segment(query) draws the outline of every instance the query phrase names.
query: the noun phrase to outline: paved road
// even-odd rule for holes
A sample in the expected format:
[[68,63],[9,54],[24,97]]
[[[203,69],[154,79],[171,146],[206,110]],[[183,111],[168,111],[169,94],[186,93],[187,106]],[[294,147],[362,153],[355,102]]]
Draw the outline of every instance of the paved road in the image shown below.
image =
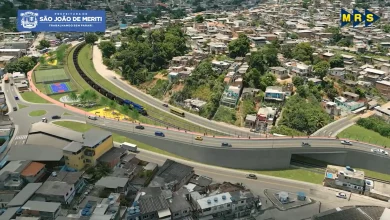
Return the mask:
[[[288,211],[281,212],[271,205],[269,201],[266,203],[266,198],[264,194],[264,189],[276,189],[282,191],[294,192],[301,191],[306,192],[307,196],[317,201],[321,201],[322,205],[322,211],[341,206],[352,205],[388,205],[386,203],[357,195],[353,195],[351,201],[344,200],[336,198],[334,189],[328,189],[318,185],[267,176],[258,175],[258,180],[245,179],[245,172],[202,164],[170,157],[152,152],[142,150],[136,155],[141,159],[159,164],[161,165],[167,158],[173,159],[177,161],[194,167],[197,174],[208,176],[217,182],[229,181],[234,183],[238,182],[242,183],[253,191],[257,195],[259,195],[264,207],[263,214],[257,217],[257,219],[266,219],[273,216],[275,219],[298,220],[309,217],[318,212],[319,203]],[[50,122],[50,116],[55,115],[64,115],[62,119],[85,121],[85,116],[77,113],[71,112],[67,109],[53,104],[37,104],[27,103],[22,100],[12,102],[15,104],[21,104],[29,106],[10,113],[10,115],[19,129],[15,135],[14,143],[10,147],[16,144],[24,144],[31,123],[40,121],[42,117],[48,117]],[[7,99],[14,100],[14,96],[18,95],[14,88],[7,84],[4,86]],[[33,117],[27,116],[30,111],[44,109],[48,112],[45,116]],[[122,122],[114,122],[107,120],[109,124],[123,126]],[[170,134],[181,134],[174,131],[165,131]],[[267,146],[258,140],[257,142],[265,147]],[[62,114],[66,112],[72,114],[70,116]],[[192,138],[191,134],[182,134]],[[209,143],[214,143],[212,139]],[[146,130],[141,132],[150,132]],[[269,144],[269,141],[264,141]]]
[[214,181],[219,182],[229,181],[233,183],[243,183],[243,185],[251,189],[255,195],[259,195],[263,205],[264,213],[256,219],[266,219],[272,217],[279,220],[284,220],[304,219],[318,213],[319,207],[319,202],[309,206],[287,211],[280,211],[271,206],[269,200],[266,204],[266,198],[264,194],[264,189],[273,189],[291,192],[296,192],[301,191],[305,192],[307,196],[317,201],[321,201],[322,205],[321,211],[325,211],[333,208],[352,205],[374,205],[387,206],[388,203],[376,200],[371,198],[358,195],[352,195],[350,201],[336,198],[335,193],[339,192],[334,189],[326,188],[319,185],[311,184],[302,182],[261,175],[257,175],[259,180],[253,180],[245,178],[246,172],[206,165],[186,160],[183,160],[147,151],[140,150],[142,151],[137,154],[137,157],[143,160],[153,162],[162,165],[164,161],[168,158],[194,167],[197,174],[204,175],[213,178]]
[[[169,113],[169,108],[164,107],[162,106],[163,102],[145,93],[130,85],[126,81],[119,79],[114,71],[109,70],[104,66],[100,49],[96,46],[94,46],[93,53],[93,63],[95,68],[100,75],[120,89],[132,96],[136,97],[144,102],[161,111]],[[197,115],[186,112],[185,120],[197,125],[232,135],[233,134],[249,135],[253,136],[258,135],[248,131],[248,129],[241,128],[231,125],[227,125],[206,119]],[[173,114],[170,114],[176,117],[180,117]]]
[[331,123],[318,130],[310,136],[330,137],[335,137],[338,133],[352,125],[355,124],[356,120],[356,115],[353,115],[346,117]]

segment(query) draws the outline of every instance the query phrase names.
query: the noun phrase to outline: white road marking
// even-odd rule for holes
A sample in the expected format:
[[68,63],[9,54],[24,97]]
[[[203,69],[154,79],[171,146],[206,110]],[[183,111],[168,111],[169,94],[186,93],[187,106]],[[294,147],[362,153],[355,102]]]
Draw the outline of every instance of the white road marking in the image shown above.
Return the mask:
[[16,136],[15,140],[23,140],[27,139],[28,135],[20,135]]

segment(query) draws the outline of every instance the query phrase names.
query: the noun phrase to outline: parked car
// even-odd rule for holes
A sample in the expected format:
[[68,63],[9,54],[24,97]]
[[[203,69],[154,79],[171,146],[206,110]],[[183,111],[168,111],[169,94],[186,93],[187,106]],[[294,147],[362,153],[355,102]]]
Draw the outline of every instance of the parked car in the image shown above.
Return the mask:
[[384,155],[388,155],[388,152],[384,150],[375,148],[371,149],[371,152]]
[[135,125],[135,129],[144,130],[145,128],[145,127],[141,125],[137,125],[136,127]]
[[61,119],[61,116],[57,115],[55,115],[51,117],[53,118],[51,119]]
[[220,145],[223,147],[232,147],[232,145],[226,142],[224,142]]
[[88,119],[93,120],[97,120],[98,119],[97,116],[88,116]]
[[247,173],[246,178],[251,179],[257,179],[257,176],[254,174],[248,174]]
[[169,107],[169,105],[165,103],[162,105],[165,107]]
[[196,138],[195,136],[195,140],[202,141],[203,141],[203,138],[201,136],[197,136]]
[[338,193],[336,193],[336,197],[346,199],[347,197],[346,193],[340,192]]
[[347,145],[351,145],[353,144],[349,141],[344,140],[340,142],[342,143],[340,144]]
[[165,137],[165,134],[164,133],[160,131],[156,131],[155,134],[155,136]]
[[302,147],[310,147],[311,145],[307,142],[302,142]]

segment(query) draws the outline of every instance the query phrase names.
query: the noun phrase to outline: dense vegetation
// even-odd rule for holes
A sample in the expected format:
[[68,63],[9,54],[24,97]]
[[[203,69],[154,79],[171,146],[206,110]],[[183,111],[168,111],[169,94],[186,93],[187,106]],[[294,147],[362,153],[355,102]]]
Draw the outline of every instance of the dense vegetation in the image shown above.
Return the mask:
[[319,104],[317,99],[311,98],[305,99],[299,96],[291,96],[286,102],[282,114],[282,118],[279,123],[279,125],[283,125],[287,127],[291,128],[309,135],[313,133],[320,128],[327,124],[331,121],[330,116],[325,112],[323,110]]
[[381,118],[377,116],[371,116],[373,117],[366,118],[362,118],[357,121],[357,123],[358,125],[370,130],[372,130],[376,132],[385,137],[386,137],[390,138],[390,124]]
[[[146,33],[140,28],[128,28],[123,35],[126,39],[122,41],[122,45],[116,52],[113,43],[101,42],[99,46],[102,50],[105,60],[104,59],[105,64],[111,68],[120,68],[122,71],[122,76],[128,80],[134,85],[138,85],[147,81],[153,77],[153,72],[159,71],[166,67],[170,60],[174,57],[184,55],[187,50],[185,37],[179,26],[170,26],[165,30],[154,30]],[[114,58],[110,60],[110,56]]]
[[175,93],[171,96],[171,101],[181,103],[186,99],[193,98],[203,98],[203,91],[208,91],[205,95],[210,97],[206,100],[207,102],[206,107],[202,108],[199,114],[204,117],[209,118],[213,117],[218,108],[220,99],[222,94],[224,90],[224,83],[223,85],[224,74],[219,74],[213,70],[210,61],[206,60],[198,65],[192,73],[192,75],[185,81],[183,90]]
[[31,57],[24,56],[26,57],[22,57],[6,65],[5,68],[6,72],[11,72],[9,73],[15,72],[19,72],[26,73],[31,70],[32,70],[35,65],[37,64],[37,60]]

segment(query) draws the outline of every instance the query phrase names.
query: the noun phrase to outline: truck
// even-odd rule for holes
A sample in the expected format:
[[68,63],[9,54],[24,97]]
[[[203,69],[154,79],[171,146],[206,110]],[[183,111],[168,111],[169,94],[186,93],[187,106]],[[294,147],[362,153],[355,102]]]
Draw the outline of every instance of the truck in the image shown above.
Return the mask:
[[137,145],[125,142],[124,141],[121,145],[120,143],[120,147],[126,150],[133,152],[137,152]]

